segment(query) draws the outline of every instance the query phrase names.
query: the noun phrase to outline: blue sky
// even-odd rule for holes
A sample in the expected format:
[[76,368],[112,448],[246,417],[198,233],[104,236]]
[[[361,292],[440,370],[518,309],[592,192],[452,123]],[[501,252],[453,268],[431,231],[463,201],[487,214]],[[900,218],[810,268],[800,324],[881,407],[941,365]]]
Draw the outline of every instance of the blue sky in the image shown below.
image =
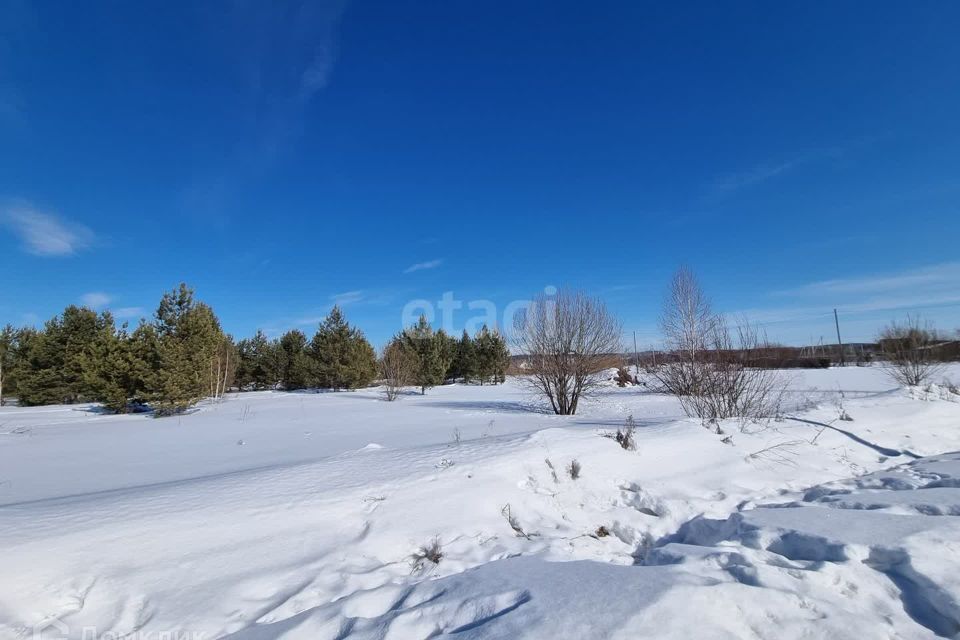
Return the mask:
[[[832,336],[832,308],[839,307],[846,339],[870,339],[880,324],[911,311],[923,313],[945,330],[960,326],[960,4],[948,2],[715,3],[425,2],[22,3],[7,0],[0,13],[0,322],[33,323],[82,301],[132,320],[152,312],[161,293],[183,280],[193,285],[234,335],[312,328],[336,300],[377,344],[399,329],[403,306],[415,299],[490,300],[498,311],[551,285],[572,285],[603,296],[643,344],[654,343],[657,310],[669,275],[681,262],[694,267],[719,310],[749,313],[774,338],[797,344]],[[452,315],[455,330],[476,314],[465,308]]]

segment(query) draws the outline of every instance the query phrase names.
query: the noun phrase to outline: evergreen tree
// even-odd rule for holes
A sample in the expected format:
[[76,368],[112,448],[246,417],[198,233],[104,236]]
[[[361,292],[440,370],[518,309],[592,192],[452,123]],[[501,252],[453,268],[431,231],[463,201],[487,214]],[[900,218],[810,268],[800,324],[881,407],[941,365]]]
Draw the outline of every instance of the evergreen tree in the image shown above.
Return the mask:
[[311,363],[306,351],[307,341],[306,336],[300,330],[292,330],[283,335],[280,339],[276,349],[278,356],[278,365],[280,382],[285,390],[303,389],[309,385],[311,377]]
[[477,378],[482,385],[493,377],[495,368],[495,346],[493,335],[489,330],[487,326],[483,325],[476,335],[474,339],[476,347],[476,364]]
[[511,354],[506,339],[497,329],[492,334],[492,366],[495,383],[504,383],[506,380],[506,374],[511,362]]
[[131,341],[124,326],[119,331],[115,331],[112,323],[103,327],[84,355],[85,359],[83,366],[86,386],[90,394],[90,399],[101,402],[105,408],[116,413],[125,413],[128,409],[130,400],[137,392],[140,381],[135,377],[136,373],[131,356]]
[[156,379],[161,365],[159,336],[155,325],[142,320],[138,326],[129,336],[127,344],[127,355],[129,360],[132,391],[131,397],[134,402],[145,404],[149,402],[150,389],[155,388],[157,384]]
[[15,330],[13,339],[6,351],[6,363],[3,375],[3,395],[7,398],[19,396],[18,389],[18,382],[22,377],[27,368],[30,349],[39,332],[30,326]]
[[475,337],[477,376],[481,383],[487,382],[500,383],[505,381],[505,375],[510,363],[510,352],[505,338],[497,330],[491,331],[484,325]]
[[377,370],[376,355],[372,347],[359,330],[350,326],[344,318],[338,306],[334,307],[321,325],[310,343],[310,354],[314,363],[314,377],[318,387],[334,389],[354,389],[367,386],[375,379]]
[[91,352],[107,332],[113,332],[113,319],[107,311],[99,315],[92,310],[71,305],[65,309],[62,315],[55,317],[46,323],[43,331],[33,337],[18,377],[18,397],[22,405],[34,405],[77,402],[94,399],[90,384]]
[[0,406],[4,405],[4,397],[5,389],[8,394],[12,387],[10,384],[12,373],[15,367],[14,360],[16,337],[16,330],[9,324],[0,330]]
[[421,388],[421,393],[425,394],[426,389],[443,383],[450,363],[445,332],[434,333],[425,316],[421,316],[417,324],[405,330],[398,338],[401,344],[414,356],[415,366],[414,378],[415,384]]
[[266,337],[262,330],[258,330],[253,338],[241,340],[237,345],[239,361],[237,365],[236,376],[236,382],[241,389],[250,385],[257,390],[275,387],[279,380],[276,346]]
[[444,369],[443,380],[454,379],[460,377],[458,372],[454,369],[456,363],[459,345],[459,341],[454,337],[448,334],[441,328],[436,335],[441,360],[444,364]]
[[177,288],[164,295],[156,313],[155,329],[157,337],[157,355],[158,365],[149,379],[145,396],[159,415],[167,415],[183,411],[208,395],[215,395],[221,390],[224,362],[219,357],[226,339],[210,306],[194,300],[193,293],[184,283]]
[[457,343],[456,355],[450,369],[449,375],[454,378],[462,378],[466,384],[476,377],[477,364],[476,360],[477,356],[474,341],[464,328],[461,338]]

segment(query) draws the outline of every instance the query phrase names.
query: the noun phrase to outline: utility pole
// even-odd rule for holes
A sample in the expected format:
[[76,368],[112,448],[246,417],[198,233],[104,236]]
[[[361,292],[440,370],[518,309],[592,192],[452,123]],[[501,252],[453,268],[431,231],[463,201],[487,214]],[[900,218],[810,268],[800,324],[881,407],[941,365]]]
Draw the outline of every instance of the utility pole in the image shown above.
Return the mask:
[[635,356],[636,375],[639,376],[639,359],[637,347],[636,332],[634,329],[633,336]]
[[837,310],[835,307],[834,311],[835,321],[839,351],[840,363],[841,366],[845,366],[844,349],[840,334],[839,324]]

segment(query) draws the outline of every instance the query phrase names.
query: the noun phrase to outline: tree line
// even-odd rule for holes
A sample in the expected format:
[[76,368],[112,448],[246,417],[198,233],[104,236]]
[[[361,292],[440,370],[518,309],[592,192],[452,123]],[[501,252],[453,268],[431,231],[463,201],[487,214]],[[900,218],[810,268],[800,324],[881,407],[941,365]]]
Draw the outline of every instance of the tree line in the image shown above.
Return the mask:
[[[343,390],[364,388],[383,378],[389,385],[418,386],[422,391],[451,380],[470,382],[503,382],[510,355],[503,336],[484,327],[472,338],[465,332],[459,341],[442,330],[434,331],[425,318],[395,336],[379,356],[361,331],[347,322],[338,306],[333,308],[310,340],[302,331],[292,330],[272,341],[259,329],[253,337],[237,341],[223,331],[212,307],[196,299],[194,291],[184,284],[164,294],[151,321],[143,320],[131,331],[126,324],[118,326],[110,313],[72,305],[39,328],[6,326],[0,330],[0,403],[12,396],[23,406],[96,402],[112,413],[151,409],[159,416],[180,413],[206,398],[220,399],[228,391],[275,389],[294,390],[312,388]],[[400,374],[388,364],[401,362]]]

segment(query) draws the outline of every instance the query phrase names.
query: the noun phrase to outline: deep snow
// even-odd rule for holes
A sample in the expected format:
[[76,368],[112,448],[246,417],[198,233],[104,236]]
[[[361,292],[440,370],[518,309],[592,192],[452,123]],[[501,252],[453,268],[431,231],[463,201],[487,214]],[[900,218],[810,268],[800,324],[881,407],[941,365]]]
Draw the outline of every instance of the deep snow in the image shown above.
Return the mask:
[[[0,420],[0,638],[109,636],[162,637],[419,638],[452,631],[467,637],[728,637],[919,638],[956,634],[960,596],[960,533],[954,519],[960,511],[960,458],[915,458],[960,450],[960,404],[948,392],[897,390],[878,368],[790,372],[789,419],[764,425],[727,423],[721,436],[682,416],[675,400],[636,388],[609,387],[571,418],[542,414],[515,380],[496,387],[452,385],[387,404],[375,390],[347,393],[253,393],[234,395],[179,418],[101,415],[92,407],[1,408]],[[638,424],[636,451],[624,451],[606,436],[632,414]],[[436,538],[443,552],[441,561],[415,570],[412,556]],[[516,535],[503,515],[506,505],[528,538]],[[583,474],[573,481],[565,469],[576,458]],[[837,421],[841,404],[854,421]]]

